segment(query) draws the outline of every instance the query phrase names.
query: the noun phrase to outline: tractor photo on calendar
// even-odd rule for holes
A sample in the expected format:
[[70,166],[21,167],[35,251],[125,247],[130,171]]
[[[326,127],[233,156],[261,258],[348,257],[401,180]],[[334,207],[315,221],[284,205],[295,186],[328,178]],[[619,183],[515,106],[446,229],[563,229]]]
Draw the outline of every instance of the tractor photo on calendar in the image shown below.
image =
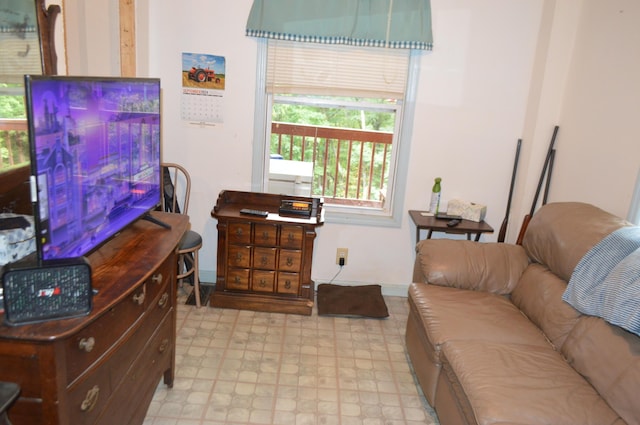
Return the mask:
[[183,53],[182,62],[182,86],[188,88],[225,90],[225,57],[203,54],[199,54]]
[[200,68],[192,67],[189,73],[189,79],[194,80],[200,83],[211,81],[214,81],[219,84],[221,80],[218,76],[217,78],[214,70],[207,68],[206,69]]

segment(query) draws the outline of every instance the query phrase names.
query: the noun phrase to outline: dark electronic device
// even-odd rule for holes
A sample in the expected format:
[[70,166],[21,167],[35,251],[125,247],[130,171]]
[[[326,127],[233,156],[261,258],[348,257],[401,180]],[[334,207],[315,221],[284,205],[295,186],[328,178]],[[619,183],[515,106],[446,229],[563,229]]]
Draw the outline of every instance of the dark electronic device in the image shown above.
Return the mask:
[[455,220],[461,220],[462,218],[461,216],[457,215],[451,215],[444,213],[437,213],[436,215],[436,219]]
[[85,77],[26,75],[25,80],[26,105],[31,159],[31,196],[33,204],[38,258],[39,262],[65,258],[76,258],[85,255],[105,242],[131,223],[143,217],[150,217],[149,213],[161,204],[161,141],[160,80],[156,78]]
[[284,215],[289,215],[309,217],[311,216],[313,208],[312,202],[303,201],[297,200],[282,200],[279,210],[279,214]]
[[4,305],[4,320],[9,326],[88,315],[92,307],[91,267],[84,257],[70,259],[53,260],[44,265],[20,265],[16,263],[5,266],[2,278]]
[[461,220],[459,219],[453,219],[449,221],[448,220],[447,225],[449,227],[454,227],[460,224]]
[[243,214],[252,215],[262,217],[267,217],[269,213],[267,211],[252,209],[246,208],[240,209],[240,213]]

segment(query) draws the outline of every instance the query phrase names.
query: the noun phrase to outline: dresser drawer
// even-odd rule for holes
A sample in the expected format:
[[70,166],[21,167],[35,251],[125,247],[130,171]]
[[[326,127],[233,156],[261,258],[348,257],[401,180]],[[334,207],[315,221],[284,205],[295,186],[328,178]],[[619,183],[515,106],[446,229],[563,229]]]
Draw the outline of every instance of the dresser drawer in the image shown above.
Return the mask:
[[91,424],[95,422],[107,405],[113,391],[109,377],[109,371],[108,367],[99,367],[82,379],[68,392],[69,412],[70,424]]
[[247,268],[251,267],[251,246],[234,245],[230,245],[228,251],[229,251],[228,260],[228,265],[231,267],[236,267]]
[[275,225],[255,223],[254,228],[254,244],[262,246],[272,246],[276,245],[277,241],[278,227]]
[[274,270],[276,267],[276,256],[277,250],[276,248],[260,247],[254,247],[253,264],[253,268],[258,269]]
[[296,295],[299,293],[300,283],[300,274],[296,273],[282,272],[278,272],[277,293],[281,294],[285,294]]
[[169,289],[168,284],[176,273],[175,272],[177,266],[174,257],[170,256],[145,282],[145,305],[147,309],[156,305],[160,293],[167,292]]
[[278,268],[282,271],[299,272],[301,268],[302,251],[286,250],[282,249],[280,253],[278,264]]
[[250,269],[229,268],[225,285],[226,289],[237,290],[249,290],[249,275]]
[[[143,422],[146,411],[141,411],[140,406],[148,406],[153,394],[134,390],[138,388],[157,387],[159,377],[171,367],[174,343],[172,335],[174,317],[169,315],[157,326],[156,331],[141,352],[131,353],[131,366],[122,380],[114,383],[114,393],[107,407],[108,414],[103,414],[95,425],[109,425],[139,423]],[[132,391],[122,391],[123,387],[133,389]],[[85,422],[70,422],[79,424]]]
[[145,288],[144,284],[137,287],[135,291],[93,322],[66,341],[65,346],[67,368],[67,384],[71,384],[82,373],[106,353],[145,311]]
[[258,292],[273,292],[274,288],[275,280],[275,271],[254,270],[252,276],[252,290]]
[[285,248],[298,249],[302,249],[304,230],[303,226],[287,225],[282,225],[280,233],[280,246]]
[[110,372],[111,382],[115,385],[123,379],[133,360],[137,354],[143,351],[145,345],[157,329],[160,324],[170,312],[172,304],[170,293],[170,286],[167,284],[163,286],[164,291],[152,300],[150,300],[152,305],[135,331],[130,335],[125,343],[120,346],[112,357]]
[[228,232],[228,238],[230,243],[235,244],[249,244],[251,241],[251,223],[243,223],[233,222],[229,223]]

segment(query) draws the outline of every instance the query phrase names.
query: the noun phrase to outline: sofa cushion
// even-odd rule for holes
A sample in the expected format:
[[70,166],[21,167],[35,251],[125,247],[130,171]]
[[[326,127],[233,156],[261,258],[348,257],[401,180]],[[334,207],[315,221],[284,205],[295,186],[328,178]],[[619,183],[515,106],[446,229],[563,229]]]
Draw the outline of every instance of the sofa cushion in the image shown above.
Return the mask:
[[548,346],[453,340],[442,345],[443,368],[449,379],[455,380],[451,384],[468,417],[470,411],[478,425],[514,424],[533,424],[600,425],[622,423],[617,415],[585,379],[570,367],[559,353]]
[[562,300],[562,295],[567,286],[566,282],[559,278],[544,266],[537,264],[531,264],[523,274],[519,283],[512,293],[511,300],[524,314],[544,332],[556,349],[560,349],[569,333],[581,315],[578,311]]
[[542,207],[534,214],[529,223],[523,241],[523,246],[530,258],[537,263],[544,264],[553,272],[565,281],[569,281],[574,269],[583,256],[594,246],[606,236],[623,226],[630,225],[628,222],[592,205],[576,202],[549,203]]
[[597,389],[600,394],[620,415],[630,425],[640,425],[640,339],[632,334],[599,318],[591,316],[583,316],[576,325],[567,338],[562,348],[562,352],[571,366],[582,375]]
[[419,311],[421,320],[429,341],[432,346],[437,353],[444,342],[452,340],[483,341],[502,343],[538,345],[549,347],[549,342],[539,329],[521,313],[519,309],[505,297],[486,292],[458,289],[420,283],[412,283],[409,289],[409,294]]
[[413,282],[426,282],[436,285],[491,292],[499,294],[508,294],[517,283],[522,273],[529,263],[528,259],[523,248],[517,245],[443,239],[427,239],[418,243],[416,247],[417,252],[414,273]]

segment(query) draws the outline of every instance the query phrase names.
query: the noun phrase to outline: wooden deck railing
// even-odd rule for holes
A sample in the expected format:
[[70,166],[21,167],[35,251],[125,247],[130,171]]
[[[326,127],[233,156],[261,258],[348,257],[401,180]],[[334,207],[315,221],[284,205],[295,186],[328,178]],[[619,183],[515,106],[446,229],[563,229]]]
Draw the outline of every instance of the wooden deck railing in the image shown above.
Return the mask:
[[367,206],[379,206],[383,200],[382,194],[387,182],[393,134],[388,132],[368,131],[338,128],[313,126],[273,122],[271,130],[271,154],[280,154],[284,159],[313,162],[313,174],[312,195],[325,197],[325,202]]
[[28,163],[30,156],[29,152],[28,131],[27,123],[25,119],[0,119],[0,172],[10,168]]

